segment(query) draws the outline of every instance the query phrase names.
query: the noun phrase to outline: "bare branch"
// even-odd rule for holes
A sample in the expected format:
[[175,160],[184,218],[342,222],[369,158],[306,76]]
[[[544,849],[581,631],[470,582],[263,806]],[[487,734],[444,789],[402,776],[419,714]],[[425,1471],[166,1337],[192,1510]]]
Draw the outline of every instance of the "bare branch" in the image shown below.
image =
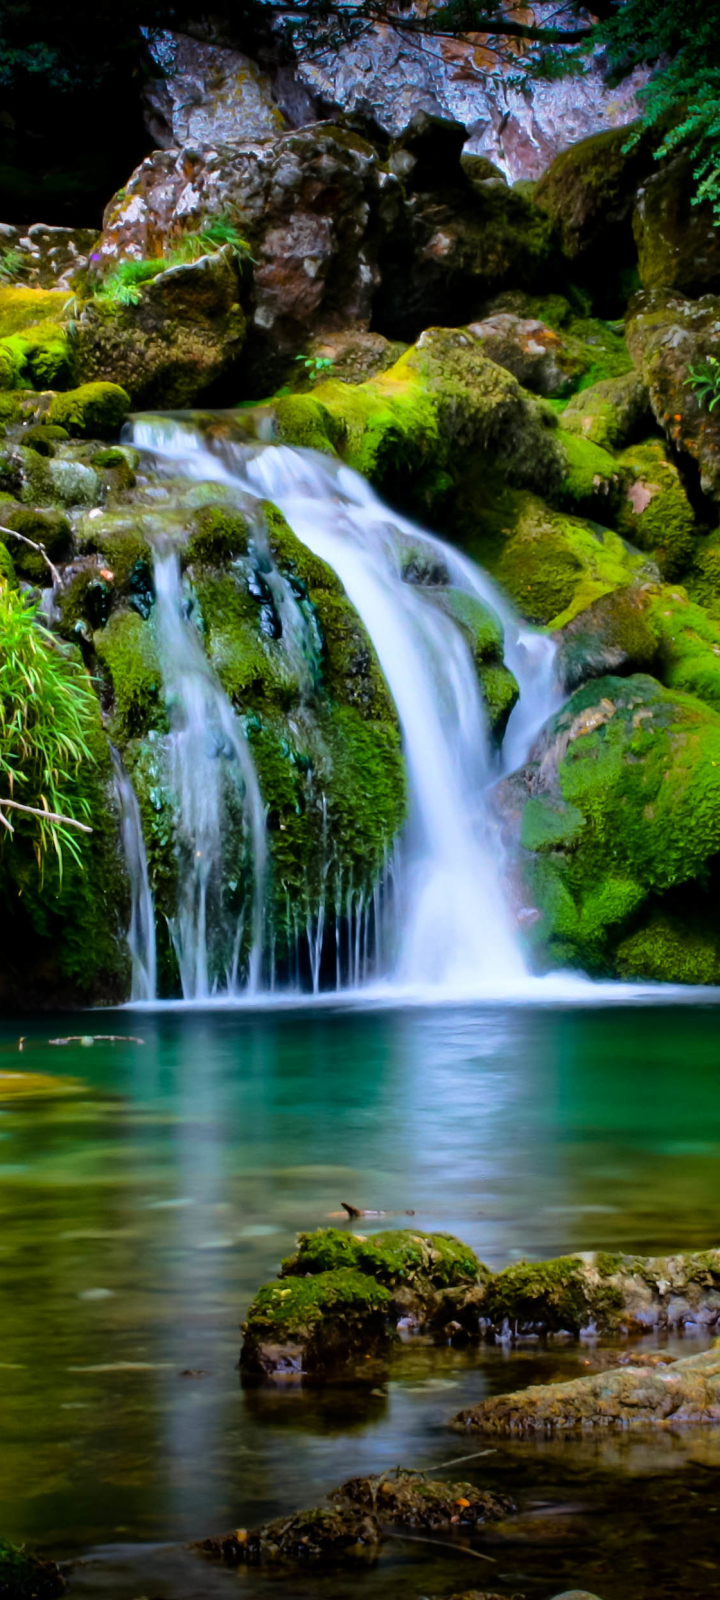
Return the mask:
[[61,582],[59,572],[48,556],[43,546],[10,528],[0,524],[0,531],[18,540],[33,549],[40,554],[50,571],[54,590]]
[[10,799],[0,798],[0,819],[11,832],[13,831],[9,822],[2,814],[2,808],[11,808],[25,814],[31,815],[47,821],[59,823],[73,827],[85,833],[90,834],[94,831],[92,827],[73,818],[41,808],[25,805]]

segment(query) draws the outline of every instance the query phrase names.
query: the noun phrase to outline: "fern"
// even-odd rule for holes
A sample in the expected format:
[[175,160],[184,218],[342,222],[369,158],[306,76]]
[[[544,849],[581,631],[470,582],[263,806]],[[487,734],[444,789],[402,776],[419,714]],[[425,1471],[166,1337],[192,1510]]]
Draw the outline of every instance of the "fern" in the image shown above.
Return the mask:
[[712,412],[714,408],[720,401],[720,359],[709,355],[702,366],[689,366],[689,376],[684,380],[686,384],[692,387],[701,406],[706,400],[708,404],[708,411]]

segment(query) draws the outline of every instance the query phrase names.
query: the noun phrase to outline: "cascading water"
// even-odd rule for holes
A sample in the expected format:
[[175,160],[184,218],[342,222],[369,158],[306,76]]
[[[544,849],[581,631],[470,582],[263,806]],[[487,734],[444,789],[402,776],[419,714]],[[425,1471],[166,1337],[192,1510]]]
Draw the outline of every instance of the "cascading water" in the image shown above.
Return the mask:
[[170,725],[170,780],[176,799],[179,872],[177,912],[169,928],[179,966],[183,995],[187,999],[207,998],[218,979],[211,972],[209,953],[211,944],[210,911],[214,928],[227,919],[222,903],[225,823],[230,799],[241,806],[250,838],[245,860],[237,863],[237,879],[252,877],[251,895],[243,897],[236,913],[230,961],[223,978],[231,993],[237,988],[246,923],[246,904],[250,900],[250,944],[245,986],[251,993],[258,988],[262,963],[264,886],[266,855],[265,812],[252,759],[245,735],[207,660],[197,630],[189,616],[176,552],[156,552],[154,568],[158,644]]
[[117,750],[111,747],[116,789],[121,821],[121,836],[131,892],[131,914],[127,937],[131,960],[131,1001],[154,1001],[156,994],[156,953],[155,910],[149,882],[148,867],[139,806],[131,781]]
[[[409,818],[393,875],[398,937],[384,940],[383,961],[379,961],[381,926],[376,916],[376,973],[407,989],[468,994],[514,988],[525,976],[525,965],[500,884],[498,850],[482,795],[499,768],[491,753],[475,668],[460,628],[434,604],[430,590],[404,580],[400,550],[409,539],[443,562],[452,583],[490,604],[500,616],[506,632],[505,657],[522,691],[506,733],[503,764],[508,771],[522,760],[536,731],[556,705],[552,643],[522,626],[492,584],[465,556],[388,510],[360,476],[312,452],[222,438],[208,446],[194,427],[176,420],[152,417],[132,424],[133,443],[160,458],[172,458],[189,476],[226,483],[258,499],[271,499],[284,514],[298,539],[335,570],[373,641],[401,723],[409,789]],[[176,732],[176,780],[187,841],[195,841],[196,866],[187,880],[176,940],[185,993],[207,993],[207,973],[203,968],[206,856],[220,832],[219,791],[209,796],[196,759],[209,728],[239,730],[231,708],[211,675],[196,632],[183,616],[178,565],[167,558],[157,564],[158,612],[164,671],[181,714]],[[363,932],[359,907],[353,936],[350,906],[349,981],[366,969],[368,908]],[[256,782],[251,802],[257,885],[261,886],[265,831],[258,826],[262,808]],[[315,989],[321,963],[324,911],[308,939]],[[261,900],[256,899],[253,975],[257,983],[261,958]]]

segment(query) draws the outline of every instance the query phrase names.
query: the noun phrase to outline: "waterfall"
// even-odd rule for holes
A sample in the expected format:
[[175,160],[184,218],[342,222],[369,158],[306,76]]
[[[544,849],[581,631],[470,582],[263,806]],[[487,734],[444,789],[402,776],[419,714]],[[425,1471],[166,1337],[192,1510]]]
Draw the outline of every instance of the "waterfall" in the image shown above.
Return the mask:
[[153,1001],[156,996],[156,956],[155,909],[149,883],[148,866],[138,802],[131,782],[118,751],[111,746],[116,791],[120,813],[122,842],[131,891],[131,913],[127,939],[132,962],[131,1001]]
[[[556,706],[552,642],[522,625],[488,578],[467,558],[388,509],[358,474],[315,452],[216,437],[208,445],[194,427],[179,420],[152,417],[132,424],[134,444],[177,462],[192,477],[222,482],[279,506],[298,539],[335,570],[372,639],[400,720],[408,779],[409,818],[392,871],[392,896],[398,925],[392,941],[375,914],[376,951],[383,942],[382,975],[405,989],[468,994],[513,988],[525,977],[525,965],[502,889],[500,851],[482,795],[500,770],[490,748],[482,699],[471,654],[459,626],[435,604],[428,590],[404,578],[400,551],[408,539],[442,561],[452,583],[492,605],[506,628],[505,659],[520,683],[520,700],[509,721],[504,748],[506,769],[521,762],[537,729]],[[183,703],[186,759],[178,761],[177,780],[188,838],[210,842],[218,817],[204,783],[198,788],[197,746],[201,729],[207,725],[207,683],[214,684],[198,638],[181,615],[177,562],[158,566],[158,597],[165,664],[175,655],[174,682]],[[349,982],[366,972],[371,899],[357,904],[348,955]],[[197,964],[200,923],[204,915],[203,868],[197,868],[191,890],[193,937],[180,930],[176,946]],[[319,981],[323,927],[307,931],[314,989]],[[189,637],[193,637],[194,670],[200,699],[193,711],[186,680]],[[215,701],[212,722],[224,728],[223,715],[238,727],[228,705]],[[260,963],[260,914],[256,907],[255,973]],[[195,970],[194,993],[204,992],[205,973]],[[336,927],[337,973],[340,969],[339,935]],[[173,647],[169,645],[168,618],[172,619]]]
[[[250,858],[236,863],[236,877],[252,876],[250,899],[250,946],[246,984],[250,993],[258,989],[261,975],[266,848],[265,813],[250,750],[243,730],[205,655],[199,634],[188,613],[177,553],[158,551],[154,563],[157,638],[170,725],[170,780],[177,806],[177,849],[179,869],[177,912],[169,924],[185,999],[205,999],[217,984],[217,961],[211,972],[210,951],[214,935],[224,930],[228,914],[222,903],[228,798],[240,803],[249,834]],[[225,975],[228,989],[236,988],[245,924],[245,899],[235,917],[231,964]]]

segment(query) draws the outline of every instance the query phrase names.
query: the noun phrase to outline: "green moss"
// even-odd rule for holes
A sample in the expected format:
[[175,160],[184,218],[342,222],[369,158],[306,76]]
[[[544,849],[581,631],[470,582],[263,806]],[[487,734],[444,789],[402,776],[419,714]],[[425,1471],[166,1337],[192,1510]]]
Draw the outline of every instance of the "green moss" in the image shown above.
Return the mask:
[[359,1313],[363,1317],[370,1312],[390,1312],[391,1297],[387,1289],[370,1277],[358,1271],[339,1268],[308,1277],[303,1277],[265,1286],[257,1294],[248,1311],[246,1329],[256,1334],[287,1340],[305,1336],[328,1315],[352,1316]]
[[101,516],[85,517],[77,529],[77,542],[82,553],[97,553],[103,556],[112,573],[115,586],[120,593],[145,592],[149,590],[152,559],[151,549],[144,532],[144,518],[130,511],[106,512]]
[[270,502],[261,502],[260,509],[265,522],[269,550],[279,572],[300,587],[298,592],[310,595],[315,591],[335,595],[344,595],[343,586],[332,568],[309,550],[295,535],[281,512]]
[[315,592],[313,601],[323,640],[323,680],[329,696],[340,705],[354,708],[368,719],[395,723],[394,707],[371,641],[361,620],[344,596]]
[[282,1279],[315,1274],[327,1275],[341,1269],[367,1274],[388,1288],[414,1283],[421,1278],[426,1286],[438,1289],[477,1284],[479,1276],[487,1272],[470,1248],[453,1236],[446,1234],[423,1234],[410,1229],[387,1231],[365,1237],[334,1229],[320,1229],[315,1232],[299,1234],[297,1253],[282,1263]]
[[575,842],[585,825],[583,815],[576,807],[565,804],[560,800],[553,802],[548,796],[528,800],[523,809],[521,828],[521,845],[528,850],[540,853],[554,850],[560,846],[570,846]]
[[628,443],[639,427],[650,420],[648,391],[638,372],[632,371],[617,377],[606,379],[586,388],[571,399],[564,412],[563,428],[606,450],[618,449]]
[[654,592],[649,604],[649,616],[658,639],[659,675],[668,688],[689,692],[720,712],[720,623],[715,621],[699,606],[689,601],[683,589],[664,588]]
[[121,743],[147,733],[149,729],[164,729],[165,721],[160,666],[152,625],[132,610],[113,614],[106,627],[95,634],[94,642],[100,662],[107,669],[113,690],[114,707],[110,728],[112,739]]
[[65,394],[55,395],[48,411],[48,421],[66,428],[71,435],[83,437],[106,437],[118,433],[130,408],[130,399],[125,390],[115,383],[97,382],[85,384]]
[[562,490],[562,500],[575,511],[604,523],[614,523],[623,492],[623,476],[615,458],[588,438],[578,436],[566,431],[564,424],[559,433],[566,460],[566,470]]
[[54,447],[56,443],[68,440],[69,436],[65,429],[48,425],[37,425],[23,431],[22,444],[36,451],[42,456],[51,457],[55,452]]
[[616,953],[616,969],[624,978],[681,984],[720,984],[720,940],[715,929],[696,920],[687,923],[659,911],[642,927],[623,940]]
[[696,541],[692,561],[683,577],[690,598],[702,606],[713,620],[720,622],[720,534],[714,533]]
[[492,1278],[485,1291],[481,1313],[498,1328],[507,1322],[519,1332],[539,1328],[544,1332],[566,1331],[577,1333],[591,1321],[601,1328],[613,1327],[623,1309],[623,1298],[619,1289],[602,1281],[591,1286],[582,1258],[574,1256],[538,1263],[522,1262],[507,1268]]
[[67,292],[63,290],[55,291],[22,287],[0,287],[0,340],[28,329],[34,329],[43,322],[58,323],[62,315],[67,299]]
[[[8,528],[42,546],[51,560],[56,562],[69,555],[71,539],[71,527],[66,517],[55,511],[18,506],[10,508],[3,507],[1,520]],[[0,533],[0,538],[11,546],[14,565],[18,573],[32,583],[47,587],[51,580],[49,568],[40,553],[30,548],[19,540],[8,539],[7,535]]]
[[693,551],[695,539],[695,519],[676,467],[667,460],[664,447],[659,441],[651,440],[628,448],[618,459],[618,466],[626,481],[626,491],[619,505],[616,523],[617,530],[639,548],[651,552],[664,577],[674,578],[688,566]]
[[499,744],[502,739],[511,713],[519,698],[519,686],[512,672],[502,663],[484,662],[479,669],[478,676],[491,735],[494,741]]
[[250,528],[247,517],[230,506],[204,506],[197,511],[193,519],[193,527],[185,548],[185,556],[188,562],[211,565],[219,565],[247,553]]
[[258,601],[249,594],[246,577],[241,574],[204,572],[197,578],[195,587],[206,631],[209,656],[225,691],[239,710],[281,708],[287,710],[297,701],[300,690],[299,682],[285,651],[275,640],[262,638],[258,623]]

